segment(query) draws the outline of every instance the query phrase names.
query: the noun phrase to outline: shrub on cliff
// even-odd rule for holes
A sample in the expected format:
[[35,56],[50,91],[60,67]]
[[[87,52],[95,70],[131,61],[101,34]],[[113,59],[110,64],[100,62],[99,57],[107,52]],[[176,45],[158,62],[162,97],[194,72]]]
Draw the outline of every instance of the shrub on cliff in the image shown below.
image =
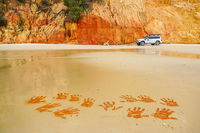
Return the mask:
[[7,21],[3,16],[3,15],[0,11],[0,27],[6,27],[7,25]]
[[89,10],[91,8],[91,4],[94,2],[100,2],[104,0],[64,0],[64,5],[67,6],[67,14],[66,14],[68,18],[69,21],[75,22],[79,21],[82,17],[85,11]]
[[5,18],[0,17],[0,27],[6,27],[7,25],[7,20],[3,19]]
[[50,10],[50,6],[52,5],[49,1],[45,0],[42,0],[40,3],[40,5],[38,7],[39,10],[45,12],[51,11]]
[[5,0],[0,0],[0,4],[1,3],[5,4]]
[[23,31],[24,25],[24,20],[21,14],[18,14],[19,18],[18,22],[18,26],[21,31]]
[[76,22],[81,19],[83,12],[87,10],[88,9],[88,5],[85,0],[64,0],[64,5],[68,6],[67,7],[67,16],[69,20],[69,21]]
[[21,3],[25,3],[27,1],[23,0],[16,0]]
[[47,6],[45,7],[51,6],[50,2],[46,0],[42,0],[41,3],[42,6]]

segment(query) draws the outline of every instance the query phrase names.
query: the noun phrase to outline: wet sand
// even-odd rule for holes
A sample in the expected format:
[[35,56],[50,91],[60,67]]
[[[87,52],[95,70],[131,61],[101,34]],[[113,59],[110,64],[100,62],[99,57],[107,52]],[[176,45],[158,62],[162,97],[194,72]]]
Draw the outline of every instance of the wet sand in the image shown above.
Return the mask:
[[[78,50],[20,51],[0,51],[0,132],[5,133],[36,133],[63,133],[67,132],[80,133],[128,133],[133,132],[142,133],[159,132],[168,133],[197,133],[200,131],[199,122],[199,114],[200,105],[199,100],[200,88],[200,67],[199,52],[196,48],[189,46],[187,52],[185,47],[177,52],[173,49],[171,50],[164,48],[156,49],[160,47],[147,49],[146,47],[138,49],[102,50]],[[155,113],[157,108],[161,109],[166,108],[175,111],[166,119],[160,119],[164,117],[156,117]],[[36,110],[37,108],[50,103],[59,103],[61,106],[49,108],[43,112]],[[178,106],[171,106],[163,104],[162,98],[169,98],[177,102]],[[128,117],[130,111],[129,108],[133,111],[135,107],[141,107],[140,111],[144,108],[141,116],[136,113],[135,116]],[[34,96],[46,96],[41,103],[31,103],[30,98]],[[61,110],[70,108],[77,109],[74,113],[66,112],[66,119],[61,118],[63,112]],[[95,100],[91,106],[84,106],[84,98],[92,98]],[[111,104],[113,100],[115,104],[106,110],[103,103],[107,101]],[[140,95],[144,95],[148,96],[156,102],[148,102],[148,100],[141,99]],[[136,99],[136,101],[131,101],[123,98],[122,95],[129,95]],[[72,94],[78,94],[79,99],[74,101],[70,100]],[[61,97],[61,99],[57,99],[59,93],[68,93],[67,97]],[[61,115],[54,115],[57,110],[61,111]],[[191,52],[193,48],[197,51]],[[169,119],[172,117],[178,118],[176,119]],[[122,108],[116,108],[122,106]]]

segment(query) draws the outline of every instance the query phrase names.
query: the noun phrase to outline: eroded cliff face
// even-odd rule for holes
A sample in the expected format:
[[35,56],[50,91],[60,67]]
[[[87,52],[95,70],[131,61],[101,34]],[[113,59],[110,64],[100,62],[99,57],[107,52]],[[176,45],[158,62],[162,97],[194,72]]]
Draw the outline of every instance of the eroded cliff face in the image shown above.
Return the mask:
[[83,18],[78,23],[71,23],[66,21],[65,11],[67,7],[64,6],[62,1],[51,5],[47,11],[41,11],[37,1],[27,1],[24,5],[14,2],[9,2],[9,10],[5,12],[5,17],[9,22],[7,27],[1,27],[0,32],[0,43],[61,43],[84,44],[101,44],[108,41],[111,44],[122,44],[133,43],[135,39],[140,38],[148,34],[161,34],[163,39],[167,43],[200,43],[200,1],[196,0],[123,0],[107,0],[103,3],[94,3],[92,10],[87,12]]

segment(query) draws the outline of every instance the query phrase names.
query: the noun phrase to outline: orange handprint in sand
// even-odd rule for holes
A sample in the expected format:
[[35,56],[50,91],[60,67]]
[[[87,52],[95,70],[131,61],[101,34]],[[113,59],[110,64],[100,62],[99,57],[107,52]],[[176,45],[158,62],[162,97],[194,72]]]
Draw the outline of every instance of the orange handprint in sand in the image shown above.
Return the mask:
[[113,110],[117,110],[123,108],[123,106],[117,106],[117,108],[114,101],[110,102],[109,101],[105,102],[101,105],[98,106],[103,107],[106,112],[109,108]]
[[71,95],[70,98],[69,102],[70,101],[79,101],[80,100],[79,96],[80,98],[80,95]]
[[123,95],[119,97],[124,100],[120,101],[121,102],[134,102],[139,101],[137,99],[129,95]]
[[93,98],[85,98],[83,103],[80,105],[84,107],[89,107],[93,106],[93,105],[95,101]]
[[45,96],[36,96],[38,97],[33,97],[28,100],[27,103],[29,104],[42,103],[47,101],[43,100],[47,97]]
[[162,120],[167,119],[178,119],[174,117],[169,117],[169,115],[170,115],[175,112],[170,110],[171,109],[165,109],[167,108],[161,109],[157,108],[156,113],[153,114],[153,115],[155,118],[164,119]]
[[148,117],[148,115],[141,115],[144,111],[146,109],[139,107],[134,107],[133,109],[129,108],[128,107],[128,111],[127,109],[128,113],[127,116],[130,117],[137,118]]
[[156,101],[152,99],[148,96],[145,95],[141,95],[137,97],[139,98],[138,101],[149,103],[152,102],[154,102]]
[[55,111],[54,114],[56,117],[60,117],[61,118],[66,119],[66,115],[72,115],[70,116],[77,114],[79,114],[80,109],[79,111],[79,109],[70,107],[70,108],[59,110]]
[[175,101],[172,99],[166,98],[162,98],[161,100],[162,102],[160,103],[168,106],[179,106],[176,101]]
[[59,103],[50,103],[48,104],[47,104],[43,106],[36,108],[37,111],[42,112],[52,112],[52,111],[48,109],[50,109],[61,106],[61,104]]
[[62,100],[63,99],[67,99],[67,95],[69,94],[65,93],[58,93],[55,99]]

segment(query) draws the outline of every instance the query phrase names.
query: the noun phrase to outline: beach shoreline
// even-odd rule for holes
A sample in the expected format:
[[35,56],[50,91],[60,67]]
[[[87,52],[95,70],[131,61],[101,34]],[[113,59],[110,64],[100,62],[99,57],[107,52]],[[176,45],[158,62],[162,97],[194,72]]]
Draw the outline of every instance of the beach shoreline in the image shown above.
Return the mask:
[[179,52],[190,53],[199,54],[200,52],[200,45],[198,44],[162,44],[158,46],[147,45],[143,46],[138,46],[134,44],[120,45],[111,45],[107,46],[99,45],[83,45],[65,44],[1,44],[0,47],[0,51],[12,51],[31,50],[115,50],[120,49],[118,50],[127,49],[146,49],[153,50],[172,51]]

